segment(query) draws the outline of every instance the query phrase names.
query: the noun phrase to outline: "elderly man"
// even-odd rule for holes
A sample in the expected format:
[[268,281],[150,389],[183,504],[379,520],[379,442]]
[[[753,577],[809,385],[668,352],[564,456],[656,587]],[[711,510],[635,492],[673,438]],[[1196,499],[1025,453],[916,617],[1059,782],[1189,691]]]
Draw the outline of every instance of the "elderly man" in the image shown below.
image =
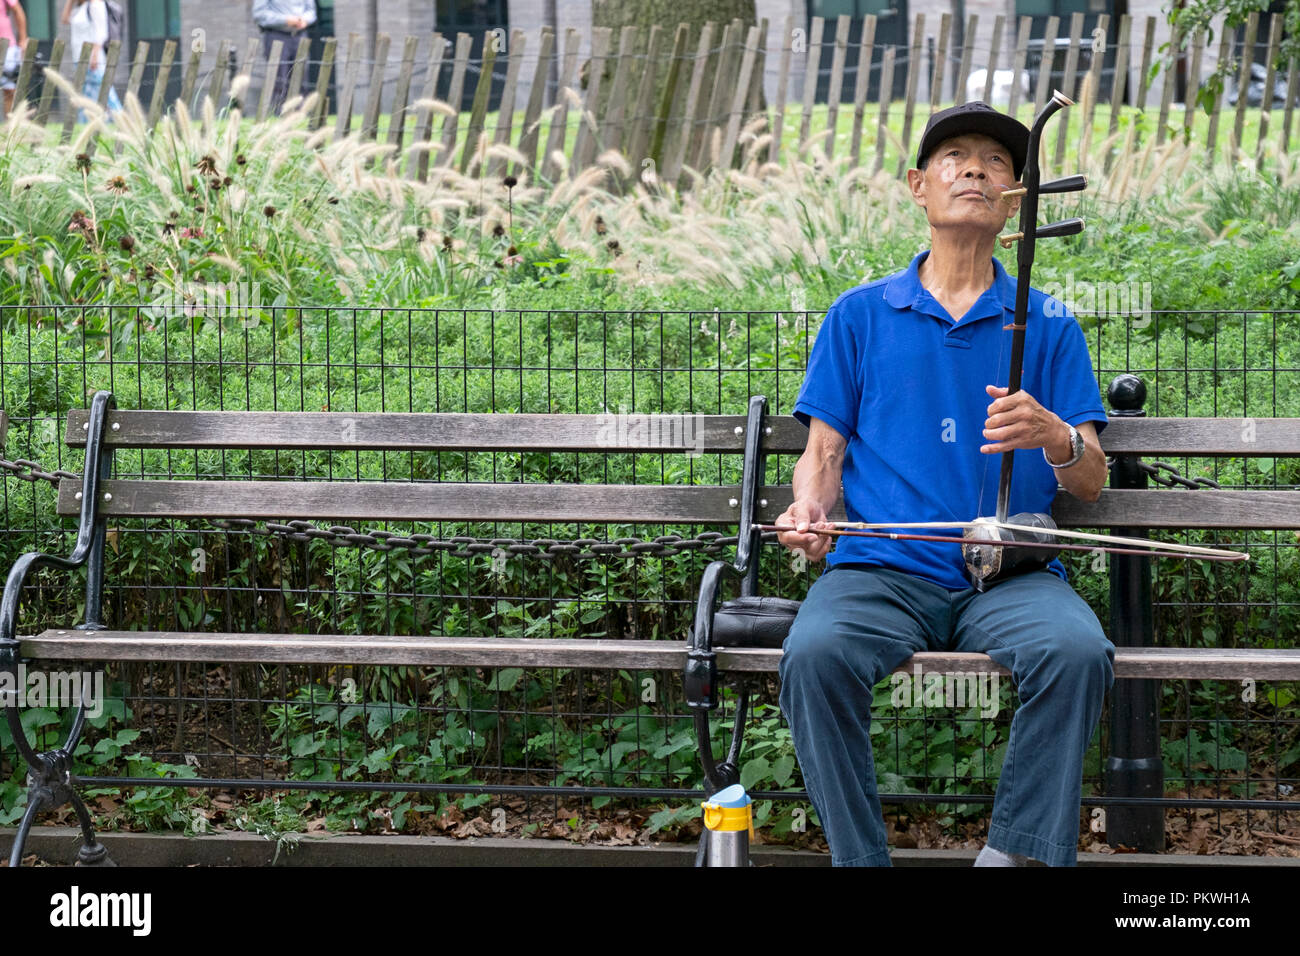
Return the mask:
[[268,57],[273,43],[279,39],[283,44],[281,58],[277,65],[272,103],[272,112],[278,112],[286,96],[290,68],[306,30],[316,22],[317,14],[315,0],[253,0],[253,18],[262,33],[262,56]]
[[[993,255],[995,239],[1019,206],[1001,195],[1017,185],[1027,157],[1028,129],[981,102],[937,112],[926,126],[907,185],[929,220],[931,243],[903,272],[844,292],[834,302],[819,331],[794,413],[809,429],[808,444],[793,473],[794,501],[779,523],[795,527],[780,542],[816,561],[827,556],[832,538],[819,535],[842,490],[849,519],[863,521],[969,520],[994,513],[1000,452],[1016,450],[1010,512],[1048,512],[1059,483],[1080,499],[1097,500],[1108,472],[1096,435],[1106,421],[1082,330],[1063,306],[1034,289],[1030,295],[1021,392],[1005,389],[1016,285]],[[965,578],[959,544],[840,537],[785,641],[780,702],[793,734],[797,756],[837,865],[890,865],[869,735],[873,686],[920,650],[984,652],[1011,672],[1020,697],[996,792],[988,839],[975,865],[1072,864],[1076,861],[1083,756],[1098,722],[1104,695],[1112,682],[1113,650],[1090,607],[1068,586],[1060,562],[1027,571],[978,593]]]

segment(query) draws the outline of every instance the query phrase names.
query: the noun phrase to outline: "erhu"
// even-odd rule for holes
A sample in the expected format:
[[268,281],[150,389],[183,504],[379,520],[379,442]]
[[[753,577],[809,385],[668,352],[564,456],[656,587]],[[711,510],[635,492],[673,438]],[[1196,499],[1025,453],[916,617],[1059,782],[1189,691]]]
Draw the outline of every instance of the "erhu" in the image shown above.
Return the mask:
[[[996,583],[1021,572],[1044,566],[1058,555],[1054,547],[1056,526],[1048,514],[1023,513],[1007,517],[1015,450],[1003,451],[995,519],[978,518],[963,533],[963,556],[966,575],[976,589],[982,591]],[[1008,396],[1020,390],[1032,265],[1037,239],[1069,236],[1081,232],[1085,222],[1080,218],[1070,218],[1041,226],[1037,225],[1038,199],[1041,194],[1078,191],[1086,188],[1086,178],[1078,174],[1040,184],[1039,145],[1043,129],[1051,116],[1074,102],[1057,90],[1034,121],[1030,131],[1022,187],[1002,193],[1004,200],[1023,195],[1019,231],[998,238],[1005,249],[1018,240],[1017,281],[1008,387]],[[1010,529],[1008,525],[1019,526],[1020,530]]]

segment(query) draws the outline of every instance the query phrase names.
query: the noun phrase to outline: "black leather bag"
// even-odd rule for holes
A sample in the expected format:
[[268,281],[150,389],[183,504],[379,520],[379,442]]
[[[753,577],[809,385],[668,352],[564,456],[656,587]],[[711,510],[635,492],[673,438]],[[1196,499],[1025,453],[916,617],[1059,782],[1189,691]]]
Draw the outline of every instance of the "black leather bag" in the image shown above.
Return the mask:
[[714,647],[750,647],[781,648],[802,602],[776,597],[742,597],[722,603],[714,615],[711,642]]

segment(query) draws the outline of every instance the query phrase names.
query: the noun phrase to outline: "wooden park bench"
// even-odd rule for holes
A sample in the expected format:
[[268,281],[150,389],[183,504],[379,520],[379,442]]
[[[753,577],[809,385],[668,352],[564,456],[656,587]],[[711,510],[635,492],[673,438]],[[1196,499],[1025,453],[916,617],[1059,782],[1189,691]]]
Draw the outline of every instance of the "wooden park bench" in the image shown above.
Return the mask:
[[[284,412],[119,411],[111,394],[101,391],[88,408],[68,415],[67,444],[87,450],[85,475],[59,484],[57,513],[80,519],[71,555],[26,554],[11,568],[0,607],[0,670],[14,671],[20,661],[229,662],[655,670],[681,670],[698,734],[709,794],[736,779],[747,698],[742,693],[729,755],[716,762],[710,744],[708,713],[718,706],[723,678],[775,672],[794,603],[777,603],[764,632],[718,644],[714,634],[744,634],[751,619],[745,606],[716,609],[725,578],[738,578],[742,597],[755,599],[760,535],[753,524],[775,520],[790,502],[790,487],[761,485],[767,455],[802,453],[807,431],[791,417],[768,416],[762,396],[751,399],[746,415],[701,415],[692,435],[679,428],[645,428],[635,447],[610,448],[600,415]],[[106,524],[127,519],[250,519],[274,521],[587,523],[710,526],[737,532],[735,558],[711,562],[703,574],[694,627],[682,640],[465,638],[439,635],[353,635],[106,630],[103,621]],[[697,452],[745,457],[740,485],[638,485],[251,480],[114,480],[113,454],[126,449],[242,449],[433,452]],[[1291,492],[1107,490],[1096,505],[1061,496],[1054,513],[1061,526],[1126,529],[1195,528],[1300,529],[1300,498]],[[1121,645],[1114,666],[1119,678],[1300,679],[1300,650],[1161,649],[1151,645],[1149,594],[1144,558],[1112,561],[1112,633]],[[1257,420],[1252,445],[1242,449],[1240,420],[1165,420],[1123,416],[1141,405],[1140,397],[1125,396],[1132,409],[1121,409],[1103,434],[1103,446],[1117,459],[1112,481],[1145,485],[1138,455],[1300,456],[1300,422]],[[29,802],[10,854],[11,866],[20,862],[27,833],[38,812],[72,803],[83,828],[82,864],[106,863],[107,855],[77,794],[72,757],[85,722],[79,714],[63,747],[37,753],[21,729],[16,706],[5,707],[18,749],[30,768]],[[87,567],[84,622],[20,637],[17,611],[24,584],[38,567],[72,570]],[[927,672],[1000,670],[985,655],[917,654]],[[1159,745],[1138,735],[1134,753],[1111,758],[1135,761],[1130,788],[1152,797],[1147,747]]]

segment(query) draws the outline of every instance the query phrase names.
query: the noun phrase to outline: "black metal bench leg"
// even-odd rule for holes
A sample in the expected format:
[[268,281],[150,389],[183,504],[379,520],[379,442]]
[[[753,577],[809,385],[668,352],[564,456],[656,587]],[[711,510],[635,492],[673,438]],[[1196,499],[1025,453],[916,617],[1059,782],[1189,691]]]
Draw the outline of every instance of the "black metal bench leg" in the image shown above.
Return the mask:
[[10,868],[16,868],[20,866],[27,837],[34,819],[43,807],[43,795],[34,789],[29,796],[28,805],[17,831],[10,855],[9,862]]
[[78,853],[77,866],[91,866],[112,867],[116,865],[108,855],[106,848],[96,840],[91,819],[87,809],[78,794],[71,792],[70,799],[82,831],[83,843]]
[[70,739],[68,747],[39,753],[34,762],[30,760],[28,777],[29,791],[28,805],[17,833],[10,857],[10,866],[20,865],[25,842],[36,814],[44,810],[53,810],[70,803],[77,815],[84,843],[78,853],[77,865],[100,866],[115,866],[108,856],[105,847],[96,840],[90,815],[84,803],[71,787],[71,747],[75,746],[75,740]]
[[[71,786],[72,757],[85,725],[85,706],[80,706],[65,744],[59,748],[38,753],[33,750],[23,731],[15,708],[11,705],[6,710],[15,744],[28,766],[27,782],[29,795],[26,809],[11,850],[10,866],[20,865],[25,842],[36,815],[43,810],[52,810],[71,803],[81,828],[83,843],[78,855],[78,865],[113,866],[105,849],[95,838],[92,822],[86,806]],[[0,647],[0,665],[9,656]]]

